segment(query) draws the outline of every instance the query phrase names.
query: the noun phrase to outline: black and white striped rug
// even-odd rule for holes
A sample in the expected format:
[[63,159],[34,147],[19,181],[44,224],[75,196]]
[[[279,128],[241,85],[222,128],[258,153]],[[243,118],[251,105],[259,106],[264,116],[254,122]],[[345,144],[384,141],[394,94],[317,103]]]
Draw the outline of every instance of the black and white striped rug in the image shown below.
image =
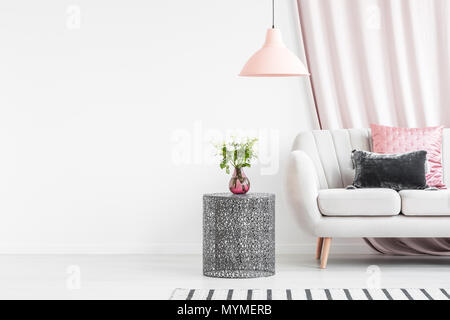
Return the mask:
[[170,299],[173,300],[450,300],[450,289],[434,288],[396,288],[374,289],[365,288],[341,289],[334,289],[175,289]]

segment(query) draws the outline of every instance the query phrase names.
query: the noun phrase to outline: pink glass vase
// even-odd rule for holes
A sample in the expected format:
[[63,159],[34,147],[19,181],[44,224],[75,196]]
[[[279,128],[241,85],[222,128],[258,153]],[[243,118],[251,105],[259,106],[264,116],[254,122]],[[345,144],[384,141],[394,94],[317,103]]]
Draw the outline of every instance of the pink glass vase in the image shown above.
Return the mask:
[[246,176],[242,168],[235,168],[232,176],[229,183],[229,187],[230,191],[234,194],[244,194],[248,192],[250,188],[250,182],[248,178]]

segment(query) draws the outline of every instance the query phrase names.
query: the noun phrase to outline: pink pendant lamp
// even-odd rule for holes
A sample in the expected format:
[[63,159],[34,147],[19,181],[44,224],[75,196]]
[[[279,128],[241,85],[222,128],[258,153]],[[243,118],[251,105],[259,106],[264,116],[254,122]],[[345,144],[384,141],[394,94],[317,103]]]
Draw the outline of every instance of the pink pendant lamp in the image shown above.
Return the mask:
[[308,76],[309,74],[308,70],[298,57],[289,50],[283,43],[280,30],[274,26],[274,0],[272,0],[272,20],[273,18],[272,28],[267,30],[266,39],[263,47],[254,54],[247,62],[238,76],[259,77],[277,77],[300,76]]

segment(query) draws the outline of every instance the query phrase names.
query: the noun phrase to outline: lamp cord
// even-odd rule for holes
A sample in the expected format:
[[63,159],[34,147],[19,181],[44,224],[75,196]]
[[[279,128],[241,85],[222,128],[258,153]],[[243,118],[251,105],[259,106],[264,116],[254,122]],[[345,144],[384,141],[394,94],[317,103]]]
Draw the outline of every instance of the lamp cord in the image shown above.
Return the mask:
[[274,4],[274,0],[272,0],[272,29],[274,29],[275,23],[275,16],[274,9],[275,11]]

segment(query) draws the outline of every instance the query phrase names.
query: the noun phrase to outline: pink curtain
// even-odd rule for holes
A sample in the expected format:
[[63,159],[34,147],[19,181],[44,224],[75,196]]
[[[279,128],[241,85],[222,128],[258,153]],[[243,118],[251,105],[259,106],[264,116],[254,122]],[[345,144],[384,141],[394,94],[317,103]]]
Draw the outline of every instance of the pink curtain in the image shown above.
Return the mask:
[[[407,127],[419,127],[439,125],[450,127],[450,0],[298,0],[299,15],[308,64],[311,74],[311,81],[319,119],[323,129],[368,127],[370,123]],[[391,254],[425,254],[446,255],[450,254],[450,239],[366,239],[373,248],[381,252]]]

